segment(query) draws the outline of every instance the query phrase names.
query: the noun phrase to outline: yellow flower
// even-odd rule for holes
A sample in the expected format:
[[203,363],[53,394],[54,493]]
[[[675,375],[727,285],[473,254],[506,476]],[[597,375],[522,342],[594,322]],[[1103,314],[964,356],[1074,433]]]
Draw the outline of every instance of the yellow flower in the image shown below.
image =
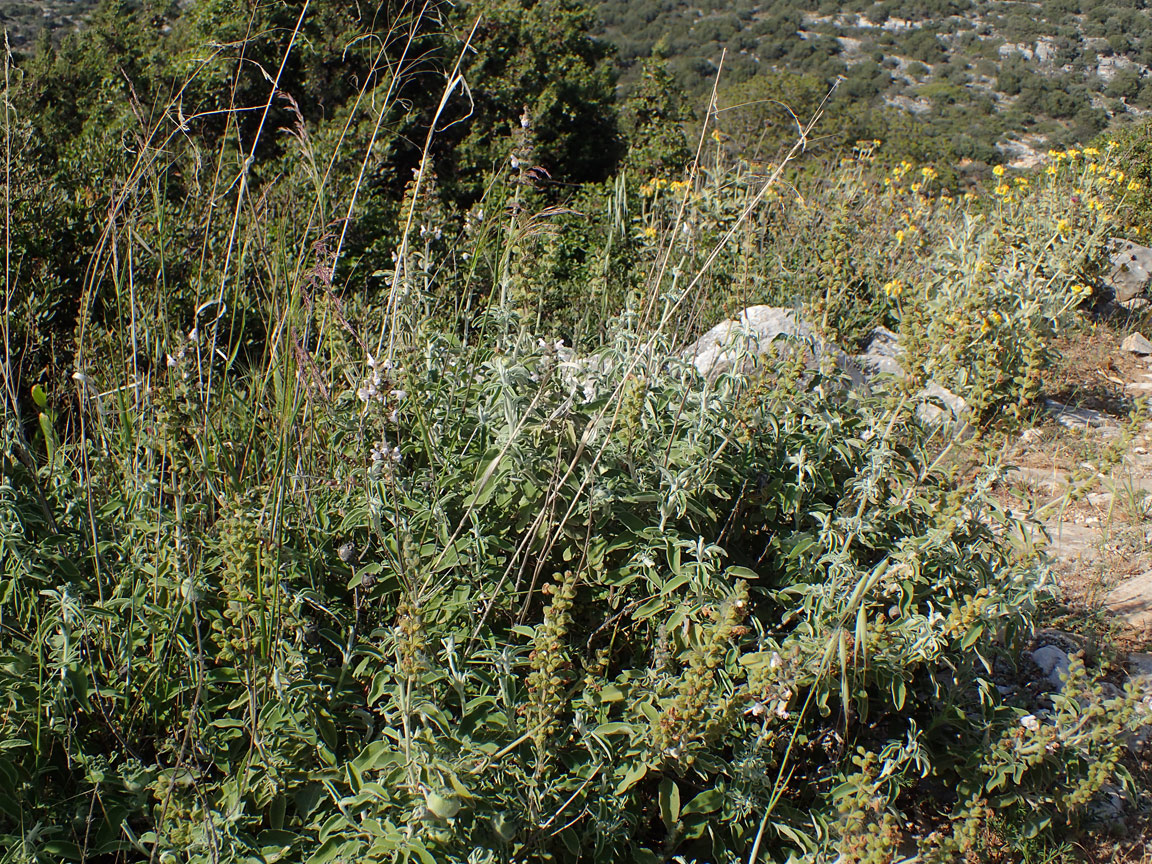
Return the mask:
[[993,168],[993,174],[998,177],[1002,177],[1005,172],[1005,168],[1001,163]]
[[911,184],[910,189],[911,192],[916,193],[920,191],[921,185],[918,181],[915,183]]
[[646,226],[643,230],[643,236],[648,239],[655,239],[657,235],[657,229],[653,226]]
[[1128,183],[1127,187],[1127,191],[1134,192],[1139,191],[1140,185],[1137,181],[1133,180]]
[[929,166],[927,166],[921,169],[921,174],[925,181],[929,181],[934,179],[938,176],[936,170]]
[[903,288],[902,282],[898,280],[893,280],[886,283],[883,287],[884,293],[889,297],[894,298],[898,298],[902,292]]
[[987,319],[982,319],[981,322],[980,332],[983,334],[989,332],[991,329],[991,325]]
[[1046,169],[1046,173],[1050,176],[1056,176],[1058,173],[1058,169],[1056,165],[1051,165]]
[[895,236],[898,244],[902,244],[905,236],[905,232],[901,229],[896,231]]
[[1076,149],[1068,149],[1067,154],[1068,158],[1074,160],[1080,155],[1080,151]]
[[1085,156],[1092,157],[1098,156],[1100,152],[1097,148],[1092,147],[1088,147],[1083,150]]
[[882,143],[880,139],[873,139],[872,143],[874,147],[879,147]]
[[1107,142],[1107,147],[1110,151],[1115,149],[1119,146],[1118,142],[1114,140],[1111,140]]
[[716,143],[720,143],[722,140],[722,134],[719,129],[712,129],[711,137]]
[[1063,235],[1067,234],[1070,229],[1070,223],[1065,219],[1062,218],[1058,220],[1057,226],[1057,230],[1058,234]]
[[997,325],[1001,324],[1004,320],[1000,313],[996,311],[993,311],[990,316],[991,324]]
[[994,193],[1001,196],[1006,196],[1011,192],[1011,188],[1007,184],[1001,183],[995,187]]

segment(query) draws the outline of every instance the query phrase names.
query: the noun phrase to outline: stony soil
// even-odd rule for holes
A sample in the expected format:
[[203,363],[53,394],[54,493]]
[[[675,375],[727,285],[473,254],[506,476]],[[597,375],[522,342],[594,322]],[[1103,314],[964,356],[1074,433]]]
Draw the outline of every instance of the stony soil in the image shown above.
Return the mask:
[[[1048,396],[1029,427],[1004,445],[1004,461],[1012,466],[1000,488],[1002,502],[1033,519],[1032,541],[1045,546],[1052,562],[1057,599],[1042,615],[1043,627],[1030,649],[1035,665],[1030,674],[1041,685],[1055,674],[1044,664],[1059,664],[1077,650],[1110,681],[1120,686],[1129,679],[1152,690],[1152,355],[1134,353],[1124,341],[1135,331],[1152,336],[1152,321],[1124,315],[1060,345],[1063,361],[1050,383]],[[1117,805],[1118,824],[1125,826],[1115,837],[1088,836],[1059,861],[1152,863],[1152,762],[1147,749],[1133,753],[1132,772],[1145,794]],[[1017,860],[1008,841],[1004,861]]]

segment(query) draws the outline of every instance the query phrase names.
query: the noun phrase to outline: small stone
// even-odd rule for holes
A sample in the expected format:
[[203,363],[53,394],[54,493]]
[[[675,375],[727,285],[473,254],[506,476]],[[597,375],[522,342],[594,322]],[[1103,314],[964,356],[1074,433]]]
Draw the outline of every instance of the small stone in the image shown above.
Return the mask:
[[1110,592],[1105,601],[1105,605],[1115,614],[1121,617],[1134,628],[1142,630],[1152,629],[1152,571],[1147,571],[1139,575],[1128,578]]
[[1039,443],[1043,437],[1043,433],[1040,429],[1034,428],[1030,428],[1023,431],[1020,437],[1021,443],[1026,444],[1032,444]]
[[1152,690],[1152,654],[1135,652],[1128,655],[1128,669],[1129,677],[1135,681],[1141,681],[1144,688]]
[[1116,303],[1123,303],[1145,293],[1152,276],[1152,249],[1122,238],[1113,238],[1108,241],[1112,267],[1105,281],[1113,290]]
[[1141,334],[1137,332],[1131,334],[1125,338],[1121,345],[1121,349],[1130,353],[1142,356],[1152,355],[1152,343],[1145,337]]
[[1054,400],[1045,400],[1045,409],[1054,415],[1057,423],[1068,428],[1100,428],[1109,424],[1109,418],[1101,412],[1087,408],[1076,408]]
[[[968,409],[966,401],[961,397],[940,385],[934,381],[930,381],[926,387],[918,394],[919,404],[917,413],[922,422],[928,425],[942,425],[949,422],[963,421]],[[945,407],[940,407],[938,403],[942,403]]]
[[1032,660],[1041,670],[1052,685],[1061,688],[1063,684],[1063,678],[1067,676],[1070,666],[1070,659],[1067,653],[1054,645],[1045,645],[1032,652]]
[[1124,830],[1126,826],[1125,817],[1127,801],[1122,789],[1114,784],[1106,783],[1092,799],[1086,807],[1087,815],[1094,821],[1110,826],[1117,831]]

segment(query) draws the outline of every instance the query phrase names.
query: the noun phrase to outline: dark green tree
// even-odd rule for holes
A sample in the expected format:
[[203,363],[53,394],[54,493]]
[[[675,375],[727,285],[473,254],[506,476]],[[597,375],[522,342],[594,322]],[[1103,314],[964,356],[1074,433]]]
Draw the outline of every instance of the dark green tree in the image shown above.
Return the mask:
[[645,63],[638,83],[622,107],[622,125],[627,137],[629,167],[641,176],[681,174],[692,158],[692,152],[686,140],[683,125],[692,115],[666,66],[658,61],[650,60]]
[[588,6],[575,0],[476,0],[458,5],[450,18],[462,42],[478,19],[464,67],[469,93],[455,101],[458,122],[441,136],[438,149],[442,176],[466,196],[479,194],[483,176],[511,154],[511,130],[526,114],[531,125],[536,163],[556,182],[573,183],[604,180],[614,172],[623,151],[615,103],[614,78],[610,46],[589,36],[594,19]]

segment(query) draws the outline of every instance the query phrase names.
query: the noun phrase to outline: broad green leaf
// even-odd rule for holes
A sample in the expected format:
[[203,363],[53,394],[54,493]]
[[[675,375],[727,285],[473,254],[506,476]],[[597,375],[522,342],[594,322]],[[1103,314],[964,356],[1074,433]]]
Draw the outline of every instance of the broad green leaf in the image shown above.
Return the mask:
[[598,725],[593,731],[597,736],[608,736],[616,734],[630,734],[635,731],[635,727],[631,724],[620,722],[609,722]]
[[622,794],[641,780],[646,776],[649,767],[643,763],[633,763],[626,771],[622,779],[615,789],[615,793],[618,795]]
[[696,814],[701,814],[715,812],[724,802],[724,793],[719,789],[710,789],[698,794],[684,806],[681,812],[681,817]]
[[680,815],[680,794],[678,786],[672,777],[664,777],[661,781],[658,788],[658,799],[662,821],[669,834],[673,834]]
[[426,796],[425,805],[429,812],[438,819],[447,820],[452,818],[460,811],[460,804],[455,798],[444,796],[437,793],[430,793]]

